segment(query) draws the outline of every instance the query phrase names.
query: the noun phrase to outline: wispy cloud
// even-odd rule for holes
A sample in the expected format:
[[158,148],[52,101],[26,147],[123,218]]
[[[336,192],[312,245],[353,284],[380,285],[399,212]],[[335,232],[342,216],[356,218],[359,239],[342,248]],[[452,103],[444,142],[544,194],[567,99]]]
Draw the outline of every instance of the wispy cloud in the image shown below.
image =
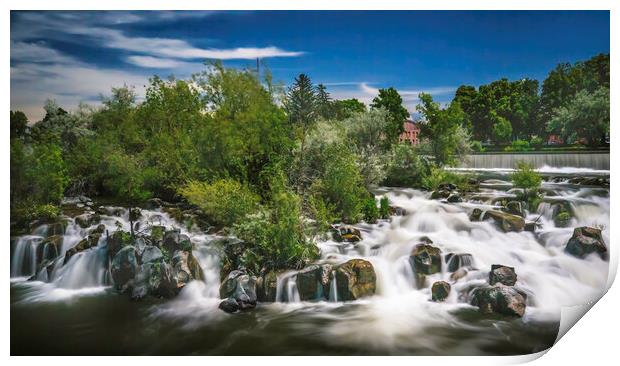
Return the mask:
[[127,62],[142,67],[146,68],[165,69],[177,69],[184,68],[182,69],[196,68],[198,69],[204,67],[203,63],[195,62],[187,62],[169,58],[161,58],[149,56],[140,56],[135,55],[127,57]]

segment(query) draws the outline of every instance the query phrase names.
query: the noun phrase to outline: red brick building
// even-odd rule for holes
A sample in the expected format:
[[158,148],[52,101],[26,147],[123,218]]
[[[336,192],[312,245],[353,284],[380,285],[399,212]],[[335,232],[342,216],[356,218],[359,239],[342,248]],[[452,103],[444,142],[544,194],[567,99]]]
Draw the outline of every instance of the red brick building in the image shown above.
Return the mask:
[[404,123],[404,131],[399,137],[399,142],[408,142],[412,145],[417,145],[419,142],[420,127],[417,124],[410,120],[406,120]]

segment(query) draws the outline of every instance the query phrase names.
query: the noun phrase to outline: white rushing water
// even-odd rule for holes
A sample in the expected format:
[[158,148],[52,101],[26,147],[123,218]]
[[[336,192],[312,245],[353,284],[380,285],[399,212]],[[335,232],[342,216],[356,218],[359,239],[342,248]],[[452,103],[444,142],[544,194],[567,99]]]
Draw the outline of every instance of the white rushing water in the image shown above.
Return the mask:
[[[384,349],[412,346],[435,350],[441,343],[429,329],[473,328],[454,311],[473,308],[468,304],[470,290],[487,282],[489,270],[494,263],[514,267],[518,277],[516,286],[527,294],[527,308],[522,321],[559,321],[560,307],[585,303],[601,294],[607,281],[608,263],[594,255],[579,259],[565,253],[564,248],[575,227],[596,226],[601,228],[605,242],[609,247],[609,194],[596,189],[574,186],[562,183],[543,183],[547,196],[536,212],[529,212],[526,219],[542,224],[537,232],[503,232],[490,222],[470,222],[468,215],[474,208],[489,209],[493,207],[493,197],[510,195],[510,183],[503,180],[490,180],[481,185],[480,202],[446,203],[429,199],[430,193],[411,189],[383,189],[377,196],[387,195],[391,205],[406,209],[405,216],[396,216],[373,225],[365,224],[356,225],[362,232],[363,240],[357,243],[340,243],[330,240],[319,242],[322,257],[318,262],[340,263],[353,258],[362,258],[371,262],[376,272],[377,284],[375,296],[349,303],[339,302],[334,273],[328,302],[301,302],[296,286],[295,272],[284,273],[278,277],[276,303],[260,305],[266,321],[292,312],[305,319],[312,318],[325,321],[319,329],[312,329],[336,344]],[[185,327],[190,329],[206,323],[226,320],[230,315],[218,310],[220,277],[219,257],[210,242],[216,237],[187,229],[160,210],[142,210],[141,228],[158,220],[180,229],[191,238],[205,277],[204,281],[195,281],[186,286],[176,298],[153,308],[151,316],[181,319]],[[23,282],[33,290],[24,301],[60,301],[101,292],[110,286],[104,234],[97,247],[75,255],[63,266],[57,265],[49,278],[43,274],[34,281]],[[412,250],[422,237],[429,237],[444,256],[451,253],[472,255],[471,271],[457,281],[452,281],[444,260],[442,272],[427,276],[425,287],[417,288],[409,259]],[[38,244],[45,237],[45,228],[38,228],[31,234],[15,239],[11,267],[11,276],[20,281],[34,274]],[[567,228],[555,227],[552,217],[552,200],[560,200],[569,204],[575,216]],[[89,233],[95,226],[83,229],[71,221],[64,237],[61,256]],[[442,279],[452,285],[451,294],[444,303],[431,302],[430,284]],[[103,215],[101,223],[111,232],[119,226],[129,231],[128,213],[124,209],[120,217]]]

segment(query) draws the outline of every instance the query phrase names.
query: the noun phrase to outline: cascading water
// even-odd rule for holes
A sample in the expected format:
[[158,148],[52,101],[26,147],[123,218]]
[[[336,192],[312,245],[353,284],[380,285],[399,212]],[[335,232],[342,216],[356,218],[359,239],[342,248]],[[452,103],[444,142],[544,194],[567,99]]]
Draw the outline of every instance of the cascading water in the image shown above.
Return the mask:
[[[147,353],[280,354],[493,354],[533,352],[550,346],[556,336],[561,307],[584,303],[599,296],[605,289],[609,264],[593,254],[582,260],[565,253],[564,248],[576,226],[598,226],[609,247],[609,189],[573,185],[562,179],[542,184],[546,197],[535,212],[528,212],[526,219],[540,224],[536,232],[504,232],[490,221],[471,222],[468,215],[475,207],[485,211],[497,208],[498,199],[515,196],[504,169],[490,173],[494,180],[486,180],[471,200],[461,203],[447,203],[429,199],[429,193],[411,189],[380,189],[376,195],[388,197],[392,205],[403,208],[407,214],[372,224],[358,224],[363,240],[357,243],[340,243],[330,240],[319,242],[321,257],[318,263],[339,264],[358,257],[370,261],[376,274],[376,291],[374,296],[344,303],[337,289],[336,271],[330,272],[329,295],[322,301],[301,302],[295,271],[282,273],[277,278],[275,303],[261,304],[253,311],[229,315],[219,310],[220,258],[212,243],[214,236],[189,230],[159,210],[143,210],[142,227],[148,227],[150,221],[162,220],[189,235],[194,245],[193,253],[201,265],[205,280],[189,282],[176,298],[159,305],[131,303],[121,296],[113,303],[132,314],[132,327],[122,327],[96,315],[82,321],[88,325],[133,334],[122,344],[109,347],[125,347],[123,352]],[[96,296],[103,303],[113,295],[97,290],[110,285],[105,257],[105,234],[97,246],[71,258],[63,267],[61,259],[48,279],[43,276],[37,281],[12,282],[12,302],[18,304],[84,298],[84,294]],[[514,267],[518,277],[516,287],[528,296],[524,318],[510,320],[487,320],[468,303],[472,289],[488,282],[489,270],[494,263]],[[426,276],[424,283],[418,284],[409,258],[412,250],[425,236],[442,252],[442,271]],[[11,268],[11,277],[32,275],[34,270],[28,258],[37,252],[31,248],[44,239],[44,231],[15,239]],[[62,254],[74,246],[97,225],[82,229],[71,221],[63,238]],[[431,285],[438,280],[449,282],[453,288],[445,302],[431,302]],[[130,230],[126,209],[120,216],[102,215],[101,222],[109,232],[116,230],[117,222],[125,230]],[[567,227],[557,227],[552,218],[558,202],[569,208],[573,215]],[[446,262],[450,253],[472,255],[459,257],[459,265],[468,270],[461,278],[454,280]],[[63,330],[63,324],[77,321],[73,312],[64,315],[60,309],[57,318],[66,320],[54,327]],[[152,328],[160,325],[169,336],[164,338]],[[32,318],[36,312],[24,310],[23,320]],[[62,335],[80,342],[69,329]],[[144,348],[147,343],[160,348]],[[568,179],[573,173],[562,172]]]

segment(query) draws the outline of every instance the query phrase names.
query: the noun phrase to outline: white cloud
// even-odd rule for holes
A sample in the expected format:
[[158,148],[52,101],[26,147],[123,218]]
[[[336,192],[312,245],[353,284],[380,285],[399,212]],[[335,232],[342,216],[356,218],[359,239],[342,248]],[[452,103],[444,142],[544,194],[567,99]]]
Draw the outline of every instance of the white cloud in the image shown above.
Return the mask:
[[161,58],[149,56],[138,56],[135,55],[127,57],[128,62],[137,66],[148,68],[164,69],[193,68],[199,69],[204,67],[202,63],[194,62],[196,63],[180,61],[175,59],[167,58]]
[[27,62],[67,63],[76,62],[76,60],[66,55],[62,54],[56,50],[48,47],[42,42],[29,43],[25,42],[17,42],[11,41],[10,46],[10,55],[12,61]]

